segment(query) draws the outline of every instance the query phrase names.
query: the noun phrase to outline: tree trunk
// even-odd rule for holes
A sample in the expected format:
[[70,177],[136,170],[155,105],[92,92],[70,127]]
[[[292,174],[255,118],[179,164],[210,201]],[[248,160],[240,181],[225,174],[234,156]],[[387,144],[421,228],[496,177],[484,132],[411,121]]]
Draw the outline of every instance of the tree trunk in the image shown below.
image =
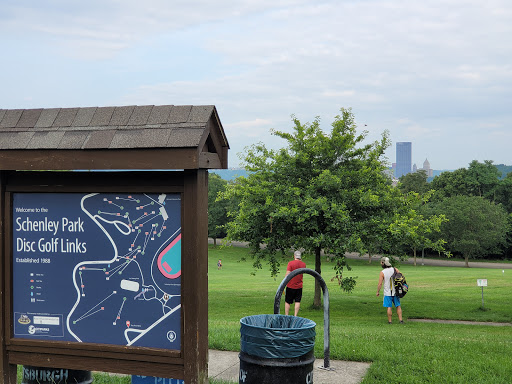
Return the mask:
[[[315,289],[313,305],[314,308],[320,308],[321,306],[321,287],[319,282],[315,277]],[[319,274],[321,274],[321,249],[322,248],[319,247],[315,248],[315,271]]]
[[468,268],[469,268],[469,257],[467,256],[463,257],[465,258],[465,267]]
[[213,243],[216,248],[217,243],[217,239],[215,236],[213,239]]
[[372,260],[372,256],[370,252],[368,253],[369,259],[368,263],[371,264]]
[[413,248],[414,262],[414,266],[418,265],[416,263],[416,247]]

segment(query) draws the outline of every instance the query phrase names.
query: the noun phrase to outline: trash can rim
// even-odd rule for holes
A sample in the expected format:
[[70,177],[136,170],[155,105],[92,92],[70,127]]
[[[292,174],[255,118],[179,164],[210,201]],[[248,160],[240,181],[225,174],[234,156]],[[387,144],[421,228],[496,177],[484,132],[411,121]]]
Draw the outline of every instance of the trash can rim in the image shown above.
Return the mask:
[[316,323],[312,320],[305,318],[301,317],[297,317],[289,315],[284,315],[276,314],[270,315],[271,314],[262,315],[265,316],[276,316],[292,318],[299,318],[305,320],[304,323],[305,326],[296,328],[284,327],[279,328],[277,327],[268,327],[249,324],[245,322],[243,322],[244,319],[256,316],[262,316],[261,314],[259,315],[246,316],[240,319],[240,323],[245,326],[248,327],[258,329],[286,330],[295,329],[300,330],[304,330],[316,327]]

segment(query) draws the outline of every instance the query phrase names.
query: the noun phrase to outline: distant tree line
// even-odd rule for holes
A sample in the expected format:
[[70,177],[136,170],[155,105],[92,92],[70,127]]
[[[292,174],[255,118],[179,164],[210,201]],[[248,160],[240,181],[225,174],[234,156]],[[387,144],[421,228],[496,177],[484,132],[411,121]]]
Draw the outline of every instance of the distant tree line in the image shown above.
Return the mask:
[[404,193],[416,193],[420,195],[431,194],[431,200],[423,207],[422,211],[426,216],[444,214],[448,220],[441,225],[439,235],[446,241],[445,248],[453,254],[463,256],[468,264],[470,258],[510,258],[512,254],[511,242],[512,236],[512,172],[504,177],[497,167],[490,161],[479,162],[475,160],[469,164],[468,168],[461,168],[451,172],[445,172],[434,178],[432,182],[427,182],[426,173],[421,171],[401,176],[398,188]]

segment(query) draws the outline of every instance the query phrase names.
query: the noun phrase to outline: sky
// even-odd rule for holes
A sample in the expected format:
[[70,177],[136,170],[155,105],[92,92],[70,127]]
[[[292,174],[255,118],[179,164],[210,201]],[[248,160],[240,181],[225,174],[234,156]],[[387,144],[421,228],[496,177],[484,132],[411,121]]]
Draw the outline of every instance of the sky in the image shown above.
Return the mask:
[[512,141],[512,4],[509,0],[246,0],[80,0],[0,0],[0,85],[0,105],[1,109],[141,105],[215,105],[230,146],[228,167],[237,167],[246,147],[262,141],[269,148],[281,148],[287,144],[271,134],[271,130],[292,132],[292,114],[303,123],[311,122],[318,116],[326,133],[341,108],[351,108],[360,132],[367,131],[367,142],[376,141],[387,130],[393,145],[385,153],[389,163],[395,162],[395,142],[412,141],[412,160],[419,168],[427,158],[432,168],[438,170],[467,167],[472,160],[492,160],[496,164],[512,165],[510,145]]

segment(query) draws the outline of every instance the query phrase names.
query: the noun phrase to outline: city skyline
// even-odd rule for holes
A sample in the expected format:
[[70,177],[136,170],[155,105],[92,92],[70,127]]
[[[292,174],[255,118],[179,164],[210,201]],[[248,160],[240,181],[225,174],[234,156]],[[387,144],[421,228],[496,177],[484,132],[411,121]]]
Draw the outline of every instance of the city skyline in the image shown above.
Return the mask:
[[505,0],[426,0],[421,2],[333,0],[263,0],[172,2],[160,0],[134,1],[92,0],[87,2],[34,0],[23,1],[5,0],[2,4],[0,40],[6,55],[0,63],[1,82],[0,109],[95,107],[137,105],[216,105],[230,146],[229,167],[241,165],[238,154],[244,153],[246,147],[261,141],[270,149],[280,148],[287,143],[271,134],[271,130],[293,132],[292,113],[303,123],[312,122],[319,116],[322,129],[327,133],[340,108],[352,108],[359,133],[367,129],[366,143],[379,140],[383,132],[388,131],[391,144],[386,153],[389,164],[394,161],[394,143],[401,141],[414,142],[414,159],[429,159],[436,169],[456,169],[468,166],[472,160],[492,160],[497,164],[511,163],[509,145],[512,140],[512,46],[505,37],[512,35],[512,3]]

